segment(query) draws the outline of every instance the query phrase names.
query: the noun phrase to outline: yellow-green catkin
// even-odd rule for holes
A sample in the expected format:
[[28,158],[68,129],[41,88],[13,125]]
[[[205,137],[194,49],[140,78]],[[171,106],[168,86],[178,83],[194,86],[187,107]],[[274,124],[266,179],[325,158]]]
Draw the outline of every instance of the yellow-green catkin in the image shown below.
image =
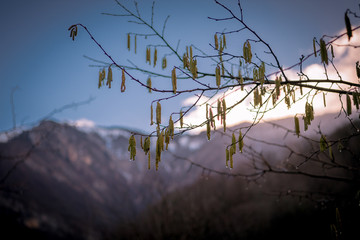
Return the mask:
[[147,47],[146,50],[146,63],[150,63],[148,64],[151,65],[151,51],[149,47]]
[[162,60],[162,69],[165,69],[167,66],[167,60],[165,56],[164,56]]
[[328,145],[325,135],[321,135],[320,142],[320,150],[321,152],[325,151],[328,146]]
[[176,68],[174,67],[172,71],[172,83],[173,93],[176,94],[177,88],[177,79],[176,72]]
[[197,60],[195,59],[191,61],[190,64],[190,70],[192,74],[194,80],[195,79],[196,79],[198,75],[197,74],[198,71],[197,66]]
[[209,112],[208,107],[209,109],[209,104],[206,104],[206,119],[209,120]]
[[244,43],[243,50],[243,56],[246,63],[251,63],[252,56],[251,47],[249,40],[248,40]]
[[357,110],[359,110],[359,93],[357,92],[353,92],[353,96],[352,94],[353,98],[353,102],[356,107]]
[[143,144],[143,149],[145,154],[148,154],[150,149],[150,137],[146,137]]
[[148,155],[148,168],[150,171],[151,165],[150,158],[151,160],[150,153],[150,137],[146,137],[144,141],[143,148],[145,155]]
[[218,88],[221,86],[221,79],[220,72],[220,68],[218,65],[215,70],[216,80],[216,84]]
[[156,122],[158,125],[161,124],[161,106],[160,102],[157,102],[156,111]]
[[229,161],[230,155],[229,157],[230,154],[228,148],[226,148],[226,167],[229,167],[228,163]]
[[352,113],[352,105],[351,100],[349,94],[346,94],[347,108],[347,116],[351,115]]
[[155,165],[156,171],[158,170],[159,164],[159,163],[161,160],[162,145],[163,145],[162,141],[161,136],[158,136],[156,144],[156,150]]
[[239,133],[238,142],[238,147],[240,152],[241,152],[242,154],[244,145],[242,133],[240,129]]
[[168,126],[169,134],[172,140],[174,137],[174,123],[172,119],[172,117],[170,114],[169,122]]
[[299,120],[297,116],[295,114],[294,118],[295,126],[295,131],[298,138],[300,135],[300,129]]
[[183,113],[181,109],[180,112],[180,127],[183,128]]
[[168,145],[170,142],[170,133],[168,127],[166,130],[165,128],[165,133],[164,137],[165,143],[166,144],[165,149],[168,150]]
[[224,48],[227,48],[226,37],[226,35],[225,34],[221,35],[223,36],[223,44]]
[[144,148],[142,136],[140,136],[140,146],[144,151]]
[[265,79],[265,64],[266,63],[262,62],[260,67],[258,73],[259,80],[261,84],[261,87],[264,83]]
[[110,66],[108,68],[108,72],[106,85],[110,88],[111,88],[111,82],[113,81],[112,70]]
[[209,110],[209,118],[211,127],[215,129],[215,122],[213,114],[212,108],[210,105]]
[[281,88],[281,78],[277,77],[276,76],[275,83],[276,91],[277,99],[280,95],[281,91],[280,86]]
[[325,41],[322,39],[320,39],[320,51],[321,59],[322,63],[326,63],[324,64],[328,65],[328,56],[327,52],[326,45]]
[[134,51],[136,55],[137,52],[137,35],[135,35],[134,38]]
[[217,105],[217,119],[219,120],[222,115],[222,107],[221,102],[218,98]]
[[214,36],[215,48],[217,51],[219,48],[218,37],[216,33]]
[[208,120],[206,124],[207,128],[207,139],[210,140],[211,136],[210,121]]
[[184,69],[189,68],[189,64],[188,55],[184,53],[183,57],[182,61],[183,59],[183,67]]
[[127,36],[127,47],[130,52],[130,33],[128,33]]
[[316,43],[316,39],[314,36],[313,41],[313,49],[315,57],[317,57]]
[[121,92],[124,92],[126,90],[125,81],[125,71],[126,70],[122,69],[122,77],[121,88]]
[[105,70],[104,68],[103,70],[99,71],[99,77],[98,88],[100,88],[103,84],[105,77],[105,73],[106,75]]
[[153,107],[151,103],[151,121],[150,125],[153,125],[154,124],[153,119]]
[[153,62],[155,68],[157,61],[157,50],[155,47],[154,54],[154,61]]
[[151,93],[152,91],[152,84],[151,77],[148,77],[147,82],[148,92]]
[[135,160],[136,152],[136,141],[134,135],[131,135],[130,139],[129,137],[129,143],[128,150],[130,153],[130,160]]
[[323,102],[325,108],[326,106],[326,97],[324,91],[323,93]]
[[257,87],[254,91],[254,107],[257,107],[260,103],[260,96],[258,88]]
[[226,131],[226,113],[227,109],[225,99],[223,99],[222,102],[222,115],[223,129],[225,133]]

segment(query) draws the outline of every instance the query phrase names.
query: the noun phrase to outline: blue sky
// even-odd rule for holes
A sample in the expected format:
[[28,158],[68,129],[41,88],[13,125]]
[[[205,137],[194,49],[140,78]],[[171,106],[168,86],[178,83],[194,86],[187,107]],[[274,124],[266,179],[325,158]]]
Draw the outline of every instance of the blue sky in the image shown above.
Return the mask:
[[[127,58],[145,68],[145,44],[151,44],[152,39],[139,39],[138,54],[134,56],[133,52],[128,52],[126,48],[126,33],[131,32],[145,32],[143,27],[126,22],[128,19],[101,15],[102,12],[123,13],[113,0],[35,0],[31,1],[21,0],[2,0],[0,10],[0,26],[2,33],[0,39],[0,132],[13,128],[10,100],[11,90],[17,86],[20,88],[14,94],[14,101],[17,126],[32,124],[53,110],[69,103],[82,101],[94,96],[94,101],[89,104],[54,115],[55,119],[62,121],[73,121],[84,118],[91,120],[97,124],[106,126],[115,125],[125,126],[145,130],[149,129],[150,102],[161,95],[149,94],[137,84],[128,82],[126,93],[120,93],[120,71],[114,71],[115,82],[112,89],[97,89],[98,68],[88,66],[94,63],[83,57],[85,55],[101,60],[107,61],[106,57],[83,30],[79,29],[78,36],[74,42],[69,38],[68,27],[76,23],[81,23],[87,26],[94,36],[119,63],[128,65]],[[242,0],[245,19],[273,48],[284,66],[288,66],[298,61],[300,55],[312,52],[312,37],[320,37],[324,34],[333,35],[344,29],[344,13],[347,8],[358,10],[357,1],[351,0],[288,1],[282,0],[271,1],[263,0]],[[226,29],[236,29],[237,25],[233,23],[223,23],[211,21],[206,17],[227,17],[226,12],[210,0],[190,1],[160,0],[155,3],[155,26],[161,30],[163,22],[167,15],[171,15],[166,30],[166,37],[174,47],[181,38],[180,50],[191,43],[205,50],[209,50],[209,43],[212,43],[214,32]],[[164,114],[180,109],[182,102],[191,95],[185,95],[163,104]],[[150,19],[151,1],[138,1],[140,10],[145,18]],[[242,49],[243,40],[229,39],[235,51]],[[225,0],[221,1],[231,7],[236,7],[236,1]],[[133,9],[132,1],[120,1]],[[170,84],[161,79],[156,79],[157,84]],[[169,65],[181,65],[177,62],[170,62]],[[144,75],[135,75],[144,80]]]

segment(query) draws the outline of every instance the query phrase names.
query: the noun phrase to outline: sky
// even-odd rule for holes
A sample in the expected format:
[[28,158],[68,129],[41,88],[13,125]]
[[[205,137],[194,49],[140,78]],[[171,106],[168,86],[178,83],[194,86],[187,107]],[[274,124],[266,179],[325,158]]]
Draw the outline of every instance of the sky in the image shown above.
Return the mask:
[[[152,38],[138,38],[138,53],[134,54],[133,49],[129,52],[126,47],[126,36],[127,32],[140,33],[148,33],[147,29],[140,25],[128,22],[129,18],[114,17],[101,14],[105,12],[121,14],[125,12],[112,0],[32,0],[2,0],[0,10],[0,27],[2,31],[0,42],[0,131],[7,131],[16,126],[32,126],[56,109],[66,105],[94,98],[91,103],[68,109],[53,115],[53,119],[64,122],[80,121],[103,126],[123,126],[150,131],[150,102],[163,96],[155,93],[150,94],[136,83],[128,80],[124,94],[120,90],[120,71],[114,70],[114,83],[111,89],[105,87],[98,89],[98,73],[100,68],[92,65],[97,64],[83,55],[106,62],[110,61],[82,28],[74,42],[69,36],[68,28],[73,24],[81,23],[88,27],[95,38],[119,64],[129,65],[129,60],[142,67],[161,72],[160,68],[150,68],[145,63],[145,48],[147,44],[159,44],[159,40]],[[307,55],[312,52],[312,39],[324,35],[335,35],[344,31],[344,13],[347,8],[359,11],[358,2],[354,0],[320,0],[316,1],[306,0],[287,1],[283,0],[242,0],[245,21],[266,41],[270,44],[283,66],[289,66],[297,62],[301,54]],[[207,17],[227,17],[226,12],[211,0],[191,1],[160,0],[155,2],[154,15],[154,26],[161,32],[164,20],[170,15],[165,32],[165,37],[170,44],[175,47],[180,39],[179,52],[184,52],[186,46],[192,44],[210,53],[214,33],[218,31],[238,29],[239,25],[235,22],[215,22]],[[162,103],[163,116],[167,116],[184,106],[195,96],[188,94]],[[236,53],[242,51],[244,34],[228,38],[228,46]],[[150,22],[152,1],[137,1],[142,16]],[[310,60],[307,70],[315,75],[322,71],[318,66],[320,59]],[[353,64],[358,55],[336,50],[342,56],[341,60],[347,59],[346,64]],[[156,86],[172,87],[168,79],[154,78],[152,83]],[[189,115],[186,120],[190,122],[199,119],[204,110],[199,108]],[[238,13],[236,1],[224,0],[220,1]],[[252,117],[241,113],[242,118],[234,114],[233,123]],[[214,67],[199,61],[199,65],[207,71],[212,72]],[[134,10],[133,1],[119,0],[125,5]],[[182,65],[170,56],[168,65],[174,66]],[[145,82],[148,77],[134,72],[134,76]],[[179,88],[189,87],[192,83],[179,81]],[[165,49],[159,49],[159,56],[168,53]],[[11,99],[12,92],[13,96],[14,115],[12,114]],[[344,72],[348,71],[349,65],[345,65]],[[168,67],[165,73],[169,73],[172,69]],[[271,117],[279,116],[278,112]],[[290,74],[296,75],[296,70]]]

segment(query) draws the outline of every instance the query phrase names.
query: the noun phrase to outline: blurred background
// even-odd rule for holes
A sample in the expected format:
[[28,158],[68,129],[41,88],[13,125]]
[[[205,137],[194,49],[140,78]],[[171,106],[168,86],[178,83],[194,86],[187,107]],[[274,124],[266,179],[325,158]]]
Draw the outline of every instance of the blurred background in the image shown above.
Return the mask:
[[[294,133],[294,114],[304,114],[304,102],[300,101],[289,109],[284,103],[265,115],[264,120],[249,131],[244,139],[243,153],[234,154],[234,170],[225,166],[225,149],[231,141],[231,132],[247,128],[253,119],[250,100],[236,108],[227,116],[229,129],[225,134],[219,124],[210,141],[201,129],[176,136],[162,156],[159,170],[155,170],[155,139],[151,140],[150,163],[140,147],[140,135],[145,136],[155,130],[155,126],[150,126],[150,103],[165,96],[158,93],[151,93],[127,77],[125,93],[120,91],[121,72],[113,67],[114,82],[112,88],[98,88],[98,73],[110,61],[85,31],[80,27],[75,42],[70,38],[68,29],[71,25],[80,23],[86,26],[96,40],[119,65],[132,66],[132,62],[143,69],[169,75],[173,67],[183,65],[174,55],[168,56],[168,68],[161,70],[161,57],[169,53],[168,49],[158,47],[158,64],[155,68],[145,63],[145,46],[162,44],[158,38],[137,36],[137,53],[127,49],[127,33],[151,33],[147,27],[129,22],[132,18],[109,16],[101,13],[124,14],[124,10],[113,0],[45,1],[2,0],[0,11],[0,26],[3,32],[0,39],[0,213],[1,239],[21,239],[27,237],[39,239],[263,239],[270,236],[279,239],[317,239],[359,239],[359,132],[358,111],[347,117],[342,113],[338,95],[327,95],[327,107],[323,105],[322,95],[314,101],[315,118],[308,131],[304,132],[301,119],[301,138]],[[346,9],[359,10],[357,1],[243,1],[242,5],[245,22],[270,44],[284,69],[298,62],[300,57],[313,53],[312,41],[314,37],[335,36],[345,32],[344,15]],[[231,31],[242,27],[235,21],[222,22],[208,19],[228,17],[227,12],[213,1],[205,0],[193,1],[157,0],[154,5],[153,26],[161,32],[165,19],[170,15],[164,33],[165,39],[182,54],[190,44],[210,54],[216,54],[212,47],[215,32]],[[335,65],[345,81],[358,82],[354,65],[359,55],[358,48],[343,48],[335,47]],[[162,102],[163,121],[167,122],[169,115],[191,105],[197,98],[193,92]],[[326,78],[319,57],[309,59],[303,67],[305,73],[314,78]],[[228,51],[242,56],[242,47],[249,34],[242,32],[227,38]],[[183,120],[187,123],[202,123],[205,118],[205,108],[203,104],[194,108]],[[144,20],[151,21],[153,1],[138,1],[139,12]],[[129,161],[129,138],[134,132],[138,133],[136,161]],[[171,82],[167,78],[152,76],[153,87],[171,89]],[[199,65],[203,71],[213,73],[215,64],[199,59]],[[350,44],[346,36],[338,41],[340,45],[348,44],[359,45],[359,33],[355,32]],[[261,46],[254,44],[253,51],[261,58],[272,61]],[[226,99],[229,104],[235,103],[243,93],[228,91]],[[197,85],[192,81],[178,79],[179,89],[187,89]],[[228,8],[239,15],[238,1],[222,1]],[[134,77],[145,83],[149,75],[130,70]],[[319,150],[319,138],[326,135],[327,146],[325,151]],[[291,79],[298,79],[298,67],[286,72]],[[119,1],[132,11],[136,11],[133,1]],[[329,67],[328,76],[338,79],[336,70]],[[276,70],[269,68],[266,73],[272,79]],[[204,78],[204,83],[214,84],[214,78]],[[351,18],[353,26],[359,25],[357,19]],[[211,95],[205,95],[201,104]]]

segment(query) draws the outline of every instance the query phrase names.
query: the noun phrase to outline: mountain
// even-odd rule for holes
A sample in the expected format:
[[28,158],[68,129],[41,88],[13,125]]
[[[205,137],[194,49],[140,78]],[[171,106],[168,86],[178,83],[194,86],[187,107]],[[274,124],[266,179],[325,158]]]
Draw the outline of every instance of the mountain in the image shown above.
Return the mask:
[[[270,173],[263,177],[259,169],[264,168],[265,163],[287,171],[295,169],[294,163],[289,161],[290,153],[300,160],[301,152],[310,153],[319,145],[304,138],[298,139],[294,133],[285,129],[293,129],[293,119],[284,119],[269,123],[261,123],[249,131],[244,140],[245,144],[244,153],[234,154],[234,170],[225,168],[225,148],[231,141],[230,128],[225,135],[221,129],[212,133],[211,141],[207,141],[206,134],[176,136],[169,146],[169,151],[164,151],[158,171],[155,171],[154,160],[151,160],[151,170],[147,169],[147,158],[139,147],[140,138],[136,135],[137,147],[136,161],[129,161],[128,142],[132,130],[116,127],[107,128],[101,127],[81,128],[52,121],[44,121],[36,127],[22,132],[0,144],[0,223],[3,228],[5,239],[19,239],[31,237],[39,239],[111,239],[116,236],[134,238],[134,233],[155,227],[160,223],[171,223],[173,219],[182,224],[181,219],[176,218],[169,219],[174,213],[186,220],[187,226],[192,221],[204,221],[198,215],[218,211],[219,198],[226,197],[222,205],[235,205],[239,209],[234,216],[243,213],[250,216],[251,212],[245,212],[250,201],[255,201],[252,206],[263,205],[258,197],[252,198],[242,193],[250,186],[254,185],[250,192],[256,191],[256,196],[260,196],[258,188],[266,189],[267,194],[280,194],[299,191],[315,191],[321,186],[323,192],[337,193],[344,188],[341,182],[335,188],[325,181],[318,186],[318,182],[303,176],[291,178]],[[321,122],[323,133],[329,136],[339,127],[344,125],[344,121],[339,121],[335,124],[328,121],[331,116],[324,116],[316,119],[305,136],[315,136],[314,131]],[[161,218],[155,218],[155,222],[144,222],[144,216],[153,216],[147,213],[164,213],[164,202],[173,204]],[[240,174],[236,181],[223,184],[231,174]],[[244,123],[231,129],[243,129],[250,123]],[[209,186],[203,185],[202,181],[210,178]],[[346,176],[346,174],[338,171],[336,176]],[[340,137],[344,130],[340,130],[336,137]],[[199,204],[205,204],[198,213]],[[235,204],[237,197],[242,205]],[[319,174],[314,169],[310,174]],[[218,179],[219,173],[226,176]],[[143,231],[146,236],[150,236],[149,232]],[[156,145],[152,139],[152,149]],[[305,171],[311,167],[300,168]],[[211,198],[212,194],[218,197]],[[139,220],[140,226],[135,222]]]
[[[125,220],[131,218],[149,204],[154,202],[177,186],[185,185],[195,179],[195,174],[187,174],[186,170],[190,164],[176,162],[171,154],[166,154],[158,172],[147,169],[147,158],[139,149],[135,161],[129,161],[128,144],[130,130],[118,128],[101,128],[83,129],[50,121],[44,121],[38,126],[28,131],[24,131],[6,142],[0,143],[0,215],[2,226],[6,226],[11,240],[19,234],[28,236],[29,232],[40,238],[63,239],[102,239],[116,225]],[[191,154],[198,149],[205,140],[201,142],[198,136],[191,137],[186,136],[172,145],[174,152],[184,152]],[[198,147],[194,147],[195,141]]]

